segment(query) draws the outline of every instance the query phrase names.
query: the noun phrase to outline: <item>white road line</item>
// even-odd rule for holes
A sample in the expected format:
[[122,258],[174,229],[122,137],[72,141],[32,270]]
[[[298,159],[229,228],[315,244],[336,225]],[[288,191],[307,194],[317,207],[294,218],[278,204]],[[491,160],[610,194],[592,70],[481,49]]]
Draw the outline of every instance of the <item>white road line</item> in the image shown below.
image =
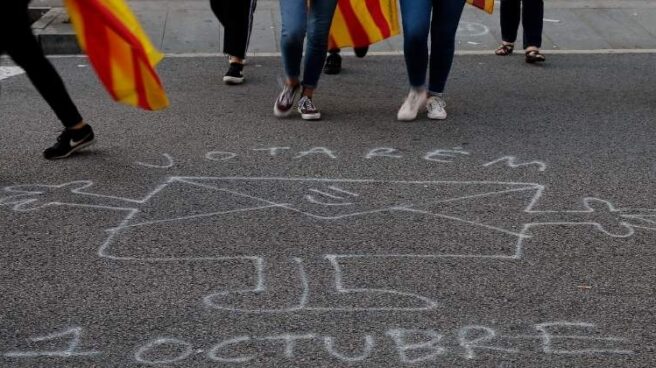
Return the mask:
[[18,75],[22,74],[25,72],[20,67],[12,66],[0,66],[0,80],[2,80]]
[[[589,54],[656,54],[656,49],[580,49],[564,50],[558,49],[554,50],[548,49],[543,49],[544,53],[553,54],[575,55],[580,54],[584,55]],[[169,58],[191,58],[214,57],[223,57],[224,55],[220,53],[171,53],[165,56]],[[456,51],[456,55],[494,55],[494,50],[460,50]],[[403,55],[402,49],[397,51],[370,51],[366,56],[394,56]],[[282,55],[278,52],[263,52],[259,53],[249,53],[248,57],[279,57]],[[342,55],[353,56],[353,52],[342,52]]]
[[[546,54],[555,55],[588,55],[627,54],[656,54],[656,49],[542,49]],[[167,53],[165,58],[203,58],[224,57],[223,53]],[[456,55],[467,56],[465,55],[484,56],[490,56],[494,55],[494,50],[460,50],[456,51]],[[403,55],[402,50],[396,51],[371,51],[366,56],[398,56]],[[256,53],[249,53],[247,57],[279,57],[282,55],[278,52],[260,52]],[[86,58],[86,55],[51,55],[47,57],[52,59],[69,58]],[[353,56],[353,52],[342,52],[341,55]],[[0,61],[6,57],[0,56]]]

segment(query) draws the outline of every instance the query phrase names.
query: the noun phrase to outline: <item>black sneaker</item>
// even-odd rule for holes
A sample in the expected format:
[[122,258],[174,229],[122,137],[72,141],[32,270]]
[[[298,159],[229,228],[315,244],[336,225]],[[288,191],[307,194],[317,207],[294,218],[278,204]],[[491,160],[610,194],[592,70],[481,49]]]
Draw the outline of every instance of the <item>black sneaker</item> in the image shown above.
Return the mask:
[[274,115],[277,117],[286,117],[291,113],[295,98],[296,94],[300,87],[300,85],[292,86],[285,84],[282,91],[278,97],[274,105]]
[[321,118],[321,114],[312,101],[310,97],[304,96],[299,100],[298,106],[298,110],[301,115],[302,119],[307,120],[318,120]]
[[244,80],[243,69],[244,65],[239,63],[230,63],[229,68],[223,78],[224,83],[231,85],[235,85],[242,84]]
[[342,60],[341,56],[337,53],[330,53],[326,59],[326,62],[324,68],[324,72],[327,74],[339,74],[341,70]]
[[367,46],[359,48],[354,48],[354,52],[355,54],[358,58],[364,58],[366,55],[368,51],[369,47]]
[[91,126],[87,125],[79,129],[71,130],[73,129],[65,129],[57,139],[57,142],[51,147],[46,149],[43,154],[46,159],[56,159],[65,158],[69,156],[73,153],[89,146],[94,143],[94,134]]

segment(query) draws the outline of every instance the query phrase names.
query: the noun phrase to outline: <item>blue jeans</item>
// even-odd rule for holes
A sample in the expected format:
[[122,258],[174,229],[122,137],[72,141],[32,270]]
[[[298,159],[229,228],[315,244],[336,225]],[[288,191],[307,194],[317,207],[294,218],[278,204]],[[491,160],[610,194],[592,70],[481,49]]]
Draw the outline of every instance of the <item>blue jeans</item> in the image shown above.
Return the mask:
[[425,84],[429,58],[428,49],[428,36],[430,32],[431,40],[429,91],[435,93],[443,93],[452,64],[455,48],[455,36],[466,0],[400,0],[404,35],[404,54],[410,83],[413,88],[424,88]]
[[301,64],[303,57],[303,45],[307,33],[307,40],[303,79],[302,86],[309,88],[316,88],[322,71],[326,56],[330,28],[338,0],[311,0],[308,10],[307,0],[280,0],[281,15],[282,21],[281,41],[282,59],[286,75],[290,79],[299,79],[301,72]]

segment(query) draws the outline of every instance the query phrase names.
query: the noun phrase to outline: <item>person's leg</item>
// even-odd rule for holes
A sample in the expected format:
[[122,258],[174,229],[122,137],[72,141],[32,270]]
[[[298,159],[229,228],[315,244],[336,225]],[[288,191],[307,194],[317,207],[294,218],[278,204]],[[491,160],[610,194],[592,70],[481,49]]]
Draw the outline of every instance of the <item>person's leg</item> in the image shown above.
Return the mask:
[[465,4],[465,0],[433,0],[434,6],[433,16],[431,28],[431,47],[430,66],[429,89],[429,97],[427,103],[428,118],[441,120],[447,118],[446,107],[446,102],[443,96],[444,89],[452,66],[455,49],[455,37],[462,12]]
[[542,36],[544,12],[544,5],[543,0],[522,0],[522,21],[524,38],[523,43],[524,49],[532,48],[537,49],[541,48],[542,44]]
[[463,9],[465,4],[465,0],[433,0],[434,6],[433,16],[431,28],[431,46],[430,67],[429,92],[434,93],[443,93],[452,64],[455,50],[455,39],[456,33]]
[[419,110],[424,106],[426,99],[425,83],[428,64],[428,37],[430,30],[430,24],[432,8],[432,0],[400,0],[401,13],[403,26],[404,48],[404,54],[409,81],[411,89],[403,104],[399,110],[397,116],[398,120],[405,121],[409,121],[415,119]]
[[329,31],[331,26],[332,20],[337,4],[337,0],[310,1],[310,7],[308,15],[306,48],[305,52],[304,73],[302,84],[302,96],[298,104],[298,110],[304,120],[317,120],[321,118],[321,114],[312,100],[313,93],[318,84],[322,69],[326,60],[326,54],[328,46]]
[[328,46],[329,31],[337,4],[337,0],[323,0],[319,1],[311,1],[310,4],[307,27],[307,38],[305,54],[303,83],[303,95],[311,97],[314,89],[316,89],[325,60]]
[[516,41],[520,21],[521,7],[521,0],[501,0],[500,11],[500,22],[502,38],[503,43],[512,44]]
[[300,76],[301,63],[303,55],[303,48],[307,27],[307,12],[308,12],[306,0],[280,0],[281,18],[281,48],[282,60],[287,79],[288,84],[298,84]]
[[404,50],[404,54],[410,85],[416,89],[423,89],[425,86],[426,75],[428,64],[428,39],[430,28],[432,5],[432,0],[401,0],[400,3],[403,27]]
[[252,29],[253,21],[253,15],[256,4],[256,0],[242,0],[238,1],[230,0],[211,0],[213,10],[217,17],[224,27],[224,53],[229,56],[229,60],[230,66],[223,79],[226,84],[234,85],[243,83],[244,79],[243,71],[244,63]]
[[301,64],[303,53],[303,47],[307,26],[307,14],[308,10],[306,0],[280,0],[281,20],[281,47],[282,61],[286,78],[283,88],[274,105],[274,115],[278,117],[283,117],[288,116],[291,112],[295,97],[300,85],[299,81]]
[[217,19],[224,28],[226,25],[231,19],[228,13],[228,8],[231,0],[210,0],[210,5],[213,12]]
[[227,18],[224,24],[225,31],[224,42],[224,53],[231,57],[231,62],[242,62],[245,58],[252,30],[253,22],[253,16],[256,5],[256,0],[221,0],[228,2],[227,9]]
[[9,21],[9,27],[5,28],[11,31],[11,35],[3,35],[6,51],[16,64],[25,70],[28,77],[38,91],[50,106],[64,126],[68,128],[74,127],[82,122],[82,118],[66,89],[62,80],[52,65],[46,58],[31,30],[27,9],[27,5],[22,9],[16,6],[1,10],[11,12],[4,21]]
[[84,122],[58,74],[52,65],[45,57],[41,48],[31,30],[28,13],[27,2],[23,6],[14,4],[2,8],[3,16],[0,20],[3,22],[1,38],[6,52],[14,61],[17,65],[24,69],[28,77],[42,96],[53,110],[62,123],[66,127],[58,139],[57,143],[44,151],[44,156],[49,159],[62,158],[67,157],[74,152],[92,144],[94,140],[94,133],[90,126]]

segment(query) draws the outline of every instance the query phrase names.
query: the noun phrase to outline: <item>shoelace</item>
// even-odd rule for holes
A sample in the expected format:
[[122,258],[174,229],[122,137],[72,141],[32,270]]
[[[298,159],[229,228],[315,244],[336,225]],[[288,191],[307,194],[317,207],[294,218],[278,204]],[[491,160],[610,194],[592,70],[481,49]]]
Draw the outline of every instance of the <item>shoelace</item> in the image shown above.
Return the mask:
[[443,109],[446,105],[446,103],[442,98],[436,97],[437,98],[433,98],[429,99],[429,105],[432,107],[438,107]]
[[315,111],[316,109],[311,99],[307,98],[303,98],[301,102],[301,108],[308,111]]
[[283,89],[283,93],[281,95],[280,100],[281,104],[286,105],[290,105],[293,103],[294,89],[293,87],[286,85],[285,85]]

